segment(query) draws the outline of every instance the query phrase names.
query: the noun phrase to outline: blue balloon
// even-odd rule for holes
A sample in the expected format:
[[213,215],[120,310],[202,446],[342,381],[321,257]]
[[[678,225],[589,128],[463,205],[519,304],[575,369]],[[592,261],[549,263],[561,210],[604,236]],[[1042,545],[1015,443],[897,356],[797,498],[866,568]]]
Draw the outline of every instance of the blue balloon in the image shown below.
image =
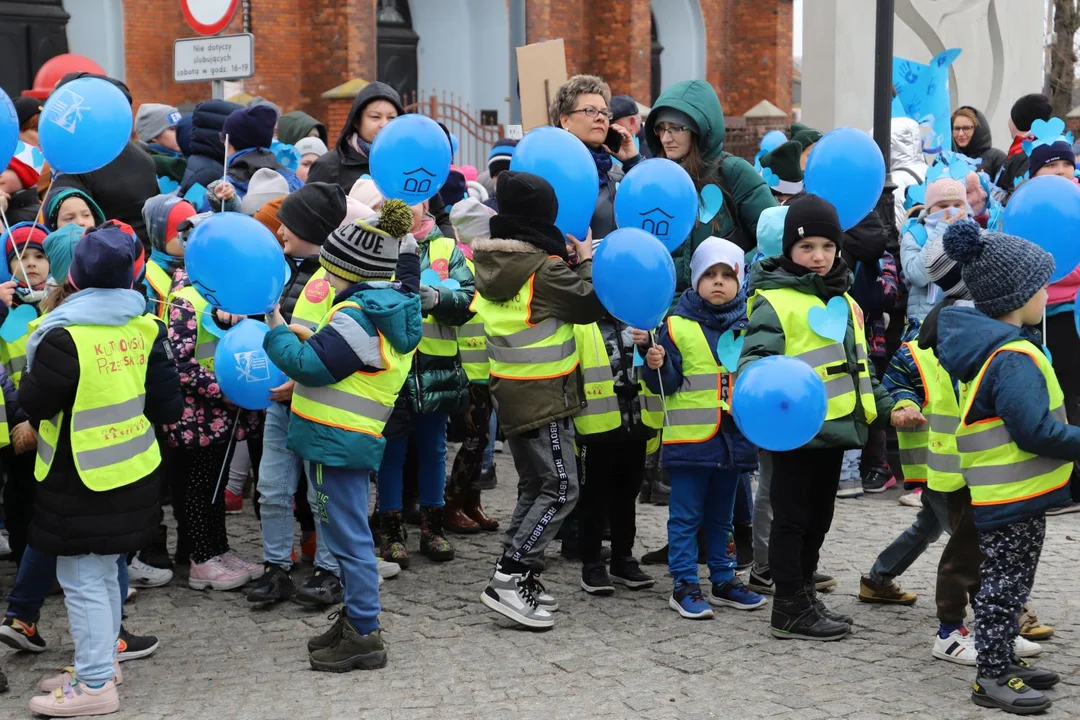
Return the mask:
[[670,307],[675,289],[675,269],[671,254],[657,238],[636,227],[624,227],[611,232],[601,241],[594,257],[593,282],[597,295],[606,309],[618,319],[636,328],[650,330],[659,325]]
[[827,394],[822,380],[810,366],[800,360],[786,356],[770,356],[753,362],[739,374],[733,392],[731,404],[733,417],[738,427],[750,442],[763,449],[776,452],[789,451],[803,446],[815,437],[824,423],[827,407]]
[[683,168],[671,160],[660,158],[654,158],[640,162],[631,169],[620,183],[614,204],[615,220],[619,227],[634,227],[643,229],[658,238],[669,252],[673,251],[685,242],[692,230],[698,217],[698,195],[693,181]]
[[261,222],[241,213],[225,212],[210,216],[195,226],[185,247],[185,265],[193,286],[213,306],[230,313],[242,315],[258,315],[270,312],[278,301],[288,278],[288,268],[281,247],[273,235]]
[[370,157],[370,174],[384,197],[401,199],[410,205],[415,205],[427,200],[437,193],[448,177],[452,158],[451,145],[446,133],[434,120],[419,114],[406,114],[395,119],[380,130],[372,146]]
[[846,127],[834,130],[823,136],[813,147],[809,156],[805,173],[805,187],[807,192],[819,195],[834,205],[838,214],[842,231],[852,228],[874,209],[881,195],[885,179],[885,163],[880,149],[871,137],[864,132],[855,128]]
[[560,231],[581,240],[586,238],[599,194],[599,178],[592,155],[583,143],[572,134],[560,128],[544,126],[529,131],[515,148],[511,162],[511,169],[535,174],[545,179],[554,189],[558,202],[558,213],[556,224]]
[[458,151],[459,147],[459,140],[455,134],[451,133],[449,136],[451,147],[452,155],[456,155]]
[[1054,257],[1055,267],[1051,282],[1062,280],[1080,265],[1080,187],[1070,180],[1057,176],[1039,176],[1022,183],[1013,194],[1004,209],[1002,227],[1003,232],[1024,238],[1040,246]]
[[787,141],[787,137],[781,130],[772,130],[765,134],[762,139],[760,145],[760,150],[764,153],[770,152],[777,147]]
[[132,127],[131,106],[124,94],[113,84],[104,79],[84,77],[65,84],[53,92],[43,106],[38,125],[40,148],[54,174],[61,172],[74,174],[92,172],[110,163],[122,152],[130,138]]
[[15,152],[19,139],[19,124],[17,114],[12,101],[4,90],[0,87],[0,168],[7,168]]
[[227,331],[219,342],[214,357],[216,379],[223,394],[239,407],[250,410],[263,410],[271,405],[270,391],[286,382],[288,377],[271,362],[263,348],[263,340],[269,329],[265,323],[245,318]]

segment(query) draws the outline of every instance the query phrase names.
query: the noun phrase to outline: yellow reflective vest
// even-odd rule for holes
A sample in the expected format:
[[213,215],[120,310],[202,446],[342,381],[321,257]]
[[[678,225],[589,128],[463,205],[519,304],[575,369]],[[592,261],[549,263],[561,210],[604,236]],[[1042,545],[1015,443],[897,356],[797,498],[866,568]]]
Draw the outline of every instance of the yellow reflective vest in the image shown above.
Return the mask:
[[168,312],[167,300],[170,294],[172,280],[167,272],[151,259],[145,263],[145,279],[153,297],[148,297],[153,307],[152,314],[163,320],[167,320]]
[[194,307],[194,315],[197,326],[197,337],[194,358],[199,365],[210,371],[214,371],[214,358],[219,338],[204,327],[204,322],[213,322],[213,317],[207,317],[205,313],[214,311],[207,300],[202,297],[194,287],[189,285],[182,288],[171,294],[168,301],[171,305],[178,298],[186,300]]
[[[66,327],[78,351],[80,375],[69,423],[71,448],[75,466],[84,484],[93,491],[107,491],[137,482],[157,468],[161,458],[153,427],[144,414],[147,365],[151,350],[159,330],[158,321],[149,315],[141,315],[121,327],[78,325]],[[63,421],[63,412],[40,424],[35,474],[38,482],[45,479],[53,462]]]
[[668,335],[682,356],[683,381],[681,387],[667,389],[667,425],[663,433],[662,444],[696,443],[711,440],[720,430],[723,413],[729,410],[729,399],[734,383],[732,374],[717,361],[700,325],[692,320],[672,315],[667,318]]
[[[487,384],[489,377],[489,366],[487,354],[487,342],[482,318],[476,313],[468,322],[457,328],[457,340],[461,364],[470,382]],[[469,271],[475,273],[474,263],[470,258],[464,258]]]
[[332,308],[335,292],[327,279],[328,272],[323,268],[319,268],[309,279],[305,285],[293,308],[290,324],[297,324],[314,331],[318,328],[320,322]]
[[1064,396],[1050,362],[1039,348],[1025,340],[1014,340],[997,349],[986,361],[975,379],[961,387],[960,398],[961,415],[956,440],[963,477],[970,490],[972,505],[995,505],[1018,502],[1043,495],[1065,486],[1069,481],[1073,466],[1071,461],[1041,456],[1026,452],[1017,446],[1001,418],[993,417],[969,423],[967,419],[984,376],[994,358],[1001,352],[1017,352],[1026,354],[1036,363],[1045,380],[1049,395],[1049,410],[1059,421],[1067,422],[1064,404]]
[[847,356],[844,343],[821,336],[809,328],[807,318],[811,307],[826,308],[825,303],[818,297],[792,288],[758,289],[748,302],[748,317],[753,310],[754,297],[759,294],[766,298],[779,318],[785,339],[785,355],[799,359],[812,367],[825,384],[827,399],[826,421],[847,417],[854,412],[857,401],[861,403],[866,423],[872,423],[878,416],[870,373],[862,311],[849,295],[843,295],[849,306],[849,322],[853,325],[856,355],[854,361]]
[[[423,317],[422,326],[423,335],[417,351],[428,356],[452,357],[458,354],[458,344],[455,326],[439,323],[430,312]],[[428,245],[428,254],[429,266],[433,269],[436,264],[449,264],[455,245],[453,240],[443,237],[431,239]]]
[[[392,413],[399,392],[408,375],[414,352],[398,353],[389,341],[379,332],[380,350],[385,367],[373,373],[356,372],[339,382],[324,387],[308,387],[296,382],[291,405],[292,412],[311,422],[379,437]],[[362,309],[356,301],[346,301],[333,307],[317,326],[320,330],[330,323],[335,313],[345,308]]]
[[0,360],[16,389],[18,388],[27,365],[26,354],[26,344],[29,336],[36,328],[40,321],[40,315],[28,325],[27,333],[12,341],[0,340]]

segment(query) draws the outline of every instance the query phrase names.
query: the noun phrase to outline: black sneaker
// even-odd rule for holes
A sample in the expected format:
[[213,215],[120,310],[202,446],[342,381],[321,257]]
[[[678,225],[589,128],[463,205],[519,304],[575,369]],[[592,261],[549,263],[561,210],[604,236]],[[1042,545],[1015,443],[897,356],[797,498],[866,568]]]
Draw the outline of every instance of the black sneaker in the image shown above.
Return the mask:
[[292,599],[296,594],[296,588],[288,570],[275,564],[268,562],[264,563],[265,571],[254,586],[247,592],[247,602],[259,604],[265,604]]
[[850,633],[850,626],[829,619],[819,614],[808,596],[803,592],[795,596],[786,598],[775,597],[773,601],[770,634],[779,639],[796,639],[820,641],[830,641],[842,639]]
[[341,603],[343,599],[343,589],[340,580],[331,572],[317,566],[314,572],[295,593],[295,598],[297,602],[307,605],[320,606],[326,606]]
[[476,483],[475,487],[481,490],[489,490],[494,489],[497,485],[497,480],[495,466],[493,465],[486,470],[482,471]]
[[668,552],[669,546],[665,544],[661,549],[643,554],[641,558],[641,563],[647,565],[668,565]]
[[637,561],[632,557],[612,559],[610,569],[610,575],[613,582],[624,586],[632,590],[637,590],[651,587],[655,585],[655,580],[641,570]]
[[313,670],[331,672],[346,672],[356,669],[376,669],[385,667],[387,660],[386,646],[382,639],[380,630],[376,629],[368,635],[363,636],[346,620],[342,625],[341,631],[333,644],[328,647],[313,651],[309,656],[309,663]]
[[818,614],[832,621],[842,623],[849,626],[853,625],[853,619],[851,616],[829,609],[818,596],[814,584],[809,584],[804,589],[810,599],[813,606]]
[[877,469],[871,469],[862,479],[862,486],[865,493],[874,494],[883,492],[893,487],[897,484],[896,478],[890,474],[887,470]]
[[1014,658],[1007,672],[1008,676],[1021,678],[1025,684],[1037,690],[1050,689],[1060,681],[1060,676],[1055,672],[1038,668],[1028,661],[1022,658]]
[[763,594],[773,595],[775,590],[774,582],[768,569],[759,571],[757,568],[752,568],[749,574],[749,580],[746,585],[752,590],[758,593]]
[[1040,713],[1051,707],[1051,700],[1033,687],[1025,683],[1023,679],[1014,673],[1011,666],[1007,673],[999,678],[978,678],[973,686],[971,697],[974,704],[984,707],[998,708],[1008,713],[1024,715]]
[[580,584],[582,589],[591,595],[604,596],[608,596],[613,594],[615,589],[606,567],[603,563],[583,566]]
[[826,591],[833,588],[838,584],[835,578],[826,574],[818,572],[814,572],[813,577],[814,584],[817,591]]
[[123,662],[147,657],[155,652],[159,646],[158,638],[154,636],[137,636],[130,633],[122,626],[121,627],[117,643],[117,661]]
[[18,651],[27,651],[35,653],[43,652],[46,648],[46,643],[39,631],[38,622],[27,622],[13,616],[6,616],[0,625],[0,642]]

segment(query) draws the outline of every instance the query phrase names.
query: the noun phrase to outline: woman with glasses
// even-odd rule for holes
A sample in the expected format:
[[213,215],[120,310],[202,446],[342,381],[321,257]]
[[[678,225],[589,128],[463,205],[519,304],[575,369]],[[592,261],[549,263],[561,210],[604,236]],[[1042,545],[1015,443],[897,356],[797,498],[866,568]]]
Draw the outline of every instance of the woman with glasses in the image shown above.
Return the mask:
[[982,112],[970,106],[961,106],[953,112],[951,119],[953,149],[973,159],[981,159],[978,169],[988,174],[991,181],[995,181],[1006,157],[1004,152],[992,146],[992,138],[989,124]]
[[[602,238],[617,228],[613,208],[616,186],[626,172],[642,159],[631,133],[620,125],[611,123],[612,114],[610,108],[611,93],[608,85],[601,78],[591,75],[578,75],[571,78],[559,88],[549,110],[549,115],[552,125],[565,129],[584,143],[592,155],[599,175],[600,193],[590,226],[594,240]],[[607,142],[611,131],[618,133],[619,143],[613,148],[614,140]],[[622,163],[622,169],[613,169],[613,156]]]

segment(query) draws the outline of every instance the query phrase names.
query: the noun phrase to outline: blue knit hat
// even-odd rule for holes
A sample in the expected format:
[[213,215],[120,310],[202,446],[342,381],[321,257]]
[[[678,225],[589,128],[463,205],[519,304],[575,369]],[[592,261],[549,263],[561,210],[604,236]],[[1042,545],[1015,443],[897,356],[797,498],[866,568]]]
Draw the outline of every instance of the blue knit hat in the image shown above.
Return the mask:
[[487,168],[490,176],[493,177],[500,172],[509,169],[511,160],[518,141],[510,138],[501,138],[494,145],[488,156]]
[[1039,145],[1031,150],[1029,157],[1029,177],[1035,177],[1038,171],[1048,164],[1055,161],[1064,160],[1075,166],[1076,158],[1071,144],[1063,138],[1052,143]]
[[977,309],[990,317],[999,318],[1022,307],[1041,289],[1048,284],[1055,267],[1052,255],[1028,240],[999,232],[983,232],[975,222],[959,220],[947,229],[943,238],[945,252],[962,266],[962,278],[974,301]]
[[72,260],[68,273],[68,280],[78,290],[90,288],[113,289],[131,289],[134,283],[136,246],[131,237],[118,226],[108,224],[100,228],[88,231],[75,246]]
[[267,105],[257,105],[233,111],[226,119],[222,127],[222,134],[228,137],[229,143],[234,150],[238,151],[250,148],[269,148],[273,138],[273,133],[278,117],[277,112],[271,107]]

